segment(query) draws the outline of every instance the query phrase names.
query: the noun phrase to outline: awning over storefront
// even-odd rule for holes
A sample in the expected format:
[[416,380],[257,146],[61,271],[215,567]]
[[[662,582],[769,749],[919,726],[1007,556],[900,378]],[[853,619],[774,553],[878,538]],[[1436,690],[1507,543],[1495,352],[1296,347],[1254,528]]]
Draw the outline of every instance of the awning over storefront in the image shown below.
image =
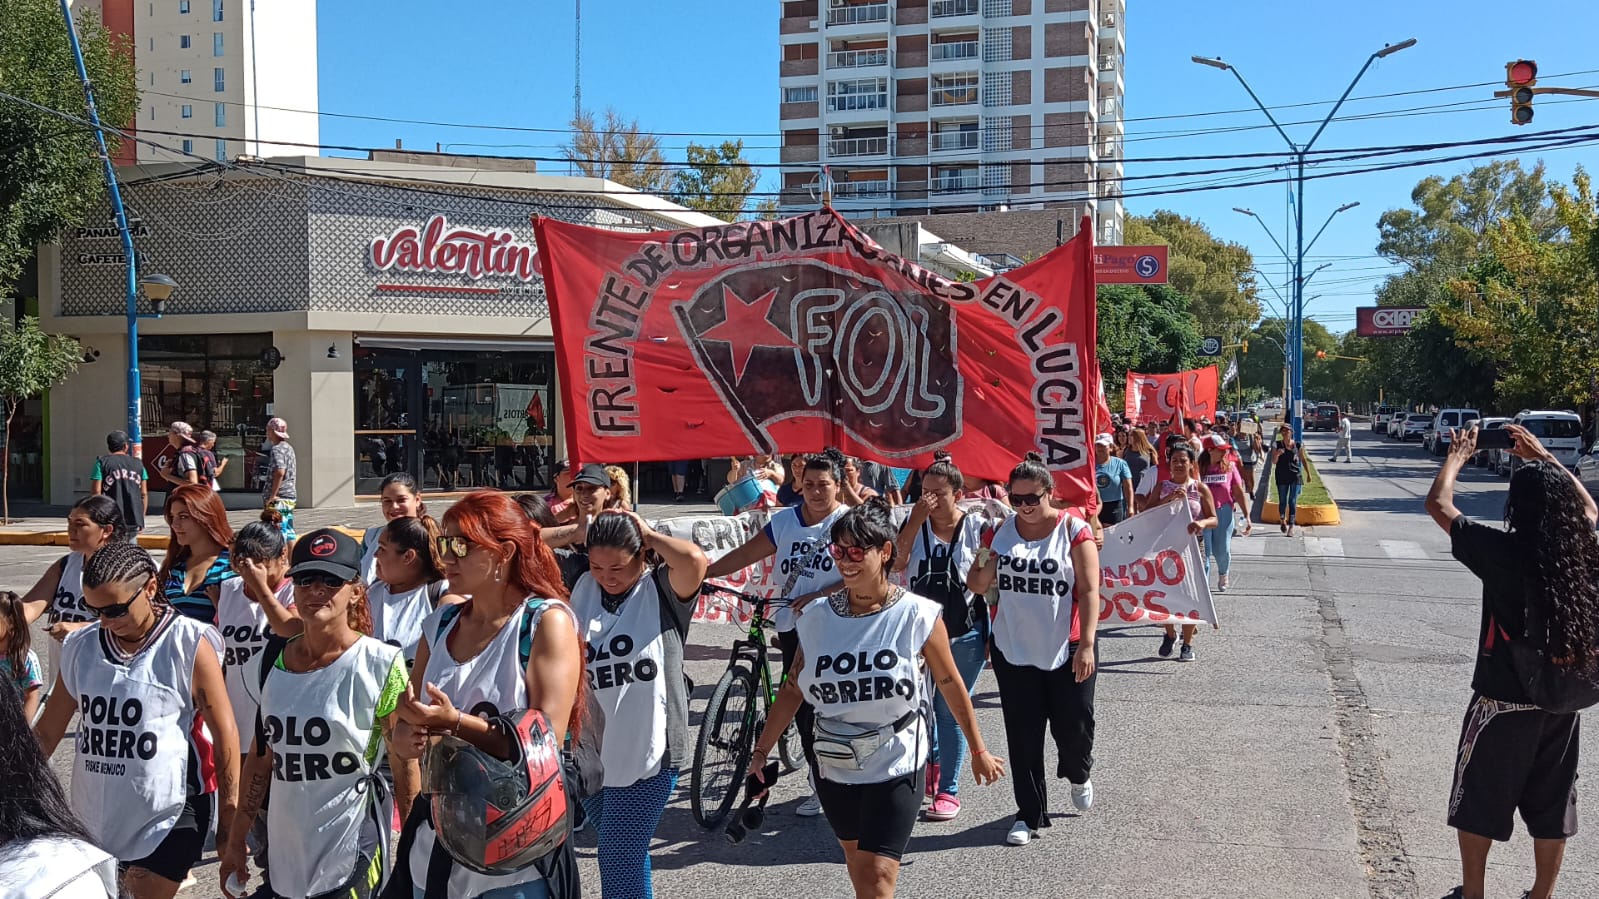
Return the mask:
[[358,335],[353,339],[357,346],[370,349],[386,349],[411,351],[440,350],[495,352],[518,352],[534,350],[554,350],[553,340],[546,338],[502,339],[486,339],[443,337],[407,337]]

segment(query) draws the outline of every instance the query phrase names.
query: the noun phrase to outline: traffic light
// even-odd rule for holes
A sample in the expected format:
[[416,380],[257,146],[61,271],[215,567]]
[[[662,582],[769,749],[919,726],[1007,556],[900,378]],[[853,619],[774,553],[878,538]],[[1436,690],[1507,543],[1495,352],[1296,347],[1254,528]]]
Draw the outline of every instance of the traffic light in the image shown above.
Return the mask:
[[1324,360],[1327,358],[1327,354],[1325,350],[1317,350],[1315,355],[1318,360]]
[[1530,60],[1517,60],[1506,64],[1506,86],[1511,100],[1511,122],[1518,126],[1530,124],[1534,117],[1533,101],[1535,94],[1533,89],[1536,83],[1537,63]]
[[1249,345],[1247,340],[1243,340],[1241,343],[1241,350],[1243,354],[1247,354],[1249,350]]

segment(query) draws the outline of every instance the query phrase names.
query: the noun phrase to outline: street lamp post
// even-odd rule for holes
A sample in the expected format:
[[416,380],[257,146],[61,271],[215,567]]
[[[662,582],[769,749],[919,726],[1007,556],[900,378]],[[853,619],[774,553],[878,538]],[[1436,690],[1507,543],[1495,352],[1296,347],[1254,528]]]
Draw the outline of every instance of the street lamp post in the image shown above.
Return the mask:
[[178,284],[171,278],[157,273],[139,278],[137,257],[113,162],[110,158],[92,84],[89,78],[68,0],[61,0],[61,8],[78,76],[85,95],[87,114],[102,166],[110,203],[126,260],[125,293],[128,368],[126,381],[128,434],[133,455],[140,456],[142,450],[141,393],[138,348],[138,290],[143,286],[157,318]]
[[[1292,423],[1296,439],[1303,438],[1302,406],[1303,400],[1303,349],[1304,261],[1309,245],[1305,240],[1304,225],[1304,186],[1307,155],[1372,64],[1378,60],[1415,45],[1418,41],[1412,38],[1395,44],[1387,45],[1370,56],[1307,142],[1299,144],[1289,137],[1281,125],[1234,66],[1218,58],[1190,57],[1195,63],[1231,72],[1288,146],[1295,162],[1293,211],[1295,238],[1295,251],[1293,255],[1293,314],[1289,344],[1295,350],[1290,361],[1291,375],[1291,408],[1284,411]],[[1350,208],[1356,204],[1346,204],[1335,211],[1329,219]]]

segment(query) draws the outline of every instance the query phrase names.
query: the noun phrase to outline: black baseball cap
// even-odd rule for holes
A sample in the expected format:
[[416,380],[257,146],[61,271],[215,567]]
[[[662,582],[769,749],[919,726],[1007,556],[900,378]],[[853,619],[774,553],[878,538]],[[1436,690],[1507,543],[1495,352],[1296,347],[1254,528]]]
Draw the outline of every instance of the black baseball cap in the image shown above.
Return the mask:
[[602,466],[596,463],[588,463],[581,466],[578,473],[573,479],[572,484],[587,484],[595,486],[609,488],[611,484],[611,479]]
[[362,552],[360,545],[352,538],[337,529],[324,527],[299,538],[293,548],[289,577],[295,577],[304,573],[327,573],[351,582],[359,575]]

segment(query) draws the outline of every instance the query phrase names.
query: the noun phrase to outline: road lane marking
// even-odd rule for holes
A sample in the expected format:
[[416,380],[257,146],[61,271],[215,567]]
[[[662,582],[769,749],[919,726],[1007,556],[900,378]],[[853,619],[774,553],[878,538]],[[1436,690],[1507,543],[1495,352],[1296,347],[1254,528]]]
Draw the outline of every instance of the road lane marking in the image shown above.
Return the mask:
[[1389,558],[1395,560],[1423,560],[1429,558],[1427,551],[1417,543],[1412,541],[1396,540],[1380,540],[1379,545]]
[[1340,558],[1344,556],[1344,547],[1341,539],[1332,537],[1319,537],[1306,535],[1304,539],[1307,556],[1311,556]]

